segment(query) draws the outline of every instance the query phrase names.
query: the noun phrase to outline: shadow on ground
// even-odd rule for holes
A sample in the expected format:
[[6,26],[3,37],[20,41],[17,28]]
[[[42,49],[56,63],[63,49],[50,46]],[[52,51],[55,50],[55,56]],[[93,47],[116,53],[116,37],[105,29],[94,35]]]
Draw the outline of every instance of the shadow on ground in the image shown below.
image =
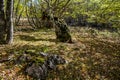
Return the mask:
[[[48,46],[41,44],[36,45],[28,44],[31,41],[46,41],[55,42],[55,40],[53,39],[44,39],[40,37],[41,38],[35,38],[34,36],[26,35],[18,35],[19,38],[24,41],[29,41],[25,44],[18,44],[3,48],[6,53],[7,57],[12,54],[15,55],[22,55],[27,52],[25,51],[31,51],[27,54],[33,55],[31,56],[36,57],[35,54],[36,53],[40,51],[43,52],[53,53],[62,55],[63,56],[69,60],[71,60],[68,64],[61,66],[63,65],[59,65],[56,71],[50,71],[48,74],[47,80],[102,80],[120,80],[120,44],[116,43],[109,42],[98,39],[91,39],[90,37],[84,38],[82,38],[80,37],[80,43],[84,44],[86,46],[83,48],[82,49],[81,44],[77,43],[71,44],[66,44],[62,43],[58,44],[53,44],[49,46]],[[17,77],[14,79],[18,80],[21,78],[19,77],[24,71],[24,63],[28,63],[26,62],[24,62],[19,65],[17,64],[13,64],[11,61],[5,62],[6,66],[3,68],[0,67],[0,73],[4,76],[2,76],[3,78],[6,77],[8,78],[8,76],[10,77],[8,73],[6,73],[10,70],[13,72],[14,72],[16,71],[16,76],[11,76],[12,78],[8,79],[6,79],[6,78],[3,80],[13,80],[13,78],[14,77]],[[0,60],[3,59],[7,58],[6,57],[4,54],[4,57],[0,53]],[[23,79],[20,80],[32,80],[30,77],[29,79],[26,77]],[[19,59],[15,59],[16,62]],[[20,71],[17,71],[15,70],[19,70]],[[17,67],[16,65],[17,65],[19,66]],[[4,51],[3,53],[5,54]],[[81,36],[83,35],[79,35]],[[46,33],[45,34],[46,36]],[[15,69],[14,68],[15,66]],[[1,77],[1,74],[0,76]]]
[[37,39],[33,36],[23,35],[19,35],[20,39],[26,41],[45,41],[56,42],[56,39],[45,39],[41,38]]
[[[48,75],[47,79],[56,80],[54,79],[63,80],[87,80],[85,79],[92,80],[97,79],[97,80],[101,79],[105,80],[112,80],[114,79],[119,80],[120,78],[120,68],[119,70],[120,64],[119,65],[120,58],[119,60],[120,54],[120,45],[113,43],[105,42],[98,40],[93,40],[89,41],[82,41],[86,46],[87,47],[82,50],[79,49],[82,49],[74,45],[74,48],[70,49],[71,50],[66,50],[67,48],[65,47],[69,47],[68,45],[64,46],[56,46],[56,51],[53,47],[55,46],[49,46],[41,45],[37,46],[31,45],[26,44],[26,45],[13,46],[13,48],[11,49],[6,49],[7,53],[18,54],[23,54],[27,51],[25,50],[35,50],[35,52],[33,53],[34,52],[29,53],[33,56],[35,56],[35,54],[34,53],[41,51],[41,52],[45,52],[52,53],[52,52],[56,54],[60,54],[59,50],[60,51],[63,50],[63,56],[64,56],[72,60],[70,63],[62,66],[63,65],[57,66],[59,67],[55,70],[57,71],[50,71],[48,74]],[[8,65],[9,63],[9,69],[11,69],[11,66],[15,66],[17,64],[10,64],[10,62],[6,64]],[[19,74],[23,73],[24,69],[21,68],[21,69],[22,70],[17,73],[19,77]],[[67,56],[66,53],[66,52],[69,52]],[[24,66],[24,63],[22,63],[23,65],[21,66]],[[30,78],[29,80],[31,80]]]

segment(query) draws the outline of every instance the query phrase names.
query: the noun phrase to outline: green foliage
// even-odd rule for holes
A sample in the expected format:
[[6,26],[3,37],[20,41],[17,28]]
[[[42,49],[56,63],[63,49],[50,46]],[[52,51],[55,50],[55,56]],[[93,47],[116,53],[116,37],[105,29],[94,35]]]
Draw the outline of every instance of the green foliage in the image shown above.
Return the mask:
[[48,52],[49,50],[50,49],[46,46],[45,46],[41,48],[41,51],[44,52]]
[[[24,17],[28,17],[26,16],[28,15],[30,18],[36,18],[37,22],[34,24],[36,24],[40,23],[39,19],[40,19],[42,15],[42,11],[50,11],[50,14],[53,14],[54,16],[58,16],[62,18],[64,17],[62,16],[67,17],[72,16],[73,18],[77,18],[79,15],[88,16],[84,19],[87,20],[89,22],[107,23],[111,23],[114,24],[115,27],[119,27],[120,19],[119,21],[120,17],[120,3],[119,5],[120,1],[118,0],[103,0],[105,1],[101,0],[49,0],[47,3],[47,0],[24,0],[26,1],[22,0],[15,0],[14,7],[15,12],[16,16],[19,16],[22,12],[22,16]],[[34,25],[37,26],[39,25]],[[27,15],[25,14],[27,13]]]
[[73,16],[71,17],[76,18],[80,15],[87,16],[86,20],[89,22],[95,22],[97,21],[99,23],[111,23],[115,25],[115,24],[119,24],[115,26],[119,27],[120,24],[117,23],[119,23],[120,15],[120,3],[119,5],[120,1],[118,0],[103,0],[105,1],[101,0],[73,0],[72,2],[72,6],[71,4],[68,10],[68,12],[66,12],[67,17],[68,16]]

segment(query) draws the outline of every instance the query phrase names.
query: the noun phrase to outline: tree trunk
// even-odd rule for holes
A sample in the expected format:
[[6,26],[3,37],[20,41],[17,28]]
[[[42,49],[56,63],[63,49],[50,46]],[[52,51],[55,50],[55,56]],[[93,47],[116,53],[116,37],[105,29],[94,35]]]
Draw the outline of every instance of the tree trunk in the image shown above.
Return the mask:
[[[69,31],[69,30],[66,23],[65,22],[58,19],[58,17],[54,17],[52,9],[50,4],[50,0],[46,1],[47,3],[47,9],[42,13],[43,15],[42,16],[42,20],[47,20],[47,22],[50,27],[51,24],[54,28],[55,26],[56,39],[61,42],[65,42],[72,43],[72,39],[70,34]],[[67,1],[69,2],[70,0]],[[66,4],[67,6],[67,3]]]
[[5,42],[5,23],[4,10],[4,0],[0,0],[0,44]]
[[55,25],[55,27],[56,39],[61,42],[65,42],[72,43],[72,39],[70,34],[69,31],[69,30],[66,23],[63,21],[62,21],[55,17],[54,19]]
[[6,22],[7,32],[7,36],[6,40],[8,44],[11,44],[13,41],[13,0],[7,0],[7,4],[6,13]]
[[[66,23],[65,22],[60,20],[56,17],[53,16],[52,13],[48,12],[50,13],[44,12],[43,13],[42,20],[47,20],[48,23],[49,23],[50,20],[52,26],[55,27],[56,39],[61,42],[65,42],[72,43],[72,39],[70,34],[69,31],[69,30]],[[50,14],[51,14],[51,15],[50,16]],[[48,25],[49,25],[50,24],[48,24]]]

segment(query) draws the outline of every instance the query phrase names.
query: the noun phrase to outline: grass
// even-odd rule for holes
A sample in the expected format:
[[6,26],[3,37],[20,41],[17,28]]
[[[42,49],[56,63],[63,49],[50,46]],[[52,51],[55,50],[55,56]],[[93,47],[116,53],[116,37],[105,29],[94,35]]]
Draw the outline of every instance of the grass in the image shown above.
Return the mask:
[[[100,31],[95,29],[89,28],[71,27],[73,28],[70,28],[71,33],[74,43],[71,44],[67,43],[56,42],[55,37],[54,29],[46,29],[34,30],[27,28],[23,28],[18,31],[17,30],[14,34],[14,43],[11,45],[0,45],[0,56],[1,60],[7,58],[12,54],[17,55],[21,54],[20,55],[25,53],[25,51],[29,51],[32,55],[33,56],[38,52],[46,52],[56,54],[58,54],[65,58],[69,63],[64,65],[59,65],[57,69],[57,71],[50,71],[48,76],[47,79],[48,80],[119,80],[120,78],[120,62],[119,64],[120,58],[119,60],[120,54],[120,37],[119,33],[115,32],[110,32],[106,30]],[[9,61],[9,62],[0,63],[0,79],[7,80],[31,80],[33,79],[23,74],[22,69],[26,63],[22,64],[15,64]],[[36,55],[34,58],[37,57]]]

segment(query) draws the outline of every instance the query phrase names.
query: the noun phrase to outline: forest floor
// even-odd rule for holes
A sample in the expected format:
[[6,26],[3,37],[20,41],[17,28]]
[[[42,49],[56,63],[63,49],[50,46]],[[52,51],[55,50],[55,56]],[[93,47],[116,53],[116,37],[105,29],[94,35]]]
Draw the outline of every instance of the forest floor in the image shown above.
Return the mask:
[[107,30],[103,30],[101,31],[94,29],[90,28],[78,27],[71,27],[70,29],[72,37],[74,43],[66,43],[56,42],[55,37],[54,29],[48,29],[32,30],[28,28],[25,28],[17,29],[14,34],[14,43],[11,45],[0,45],[0,80],[31,80],[33,79],[28,76],[24,75],[23,71],[22,73],[22,68],[24,67],[24,63],[20,64],[16,64],[11,61],[4,61],[9,58],[13,58],[15,59],[16,58],[11,56],[16,55],[24,54],[26,50],[29,50],[34,56],[34,53],[39,52],[44,52],[49,53],[58,54],[65,58],[68,62],[68,64],[58,66],[58,71],[50,71],[48,76],[47,79],[48,80],[120,80],[120,31],[118,32],[111,32]]

